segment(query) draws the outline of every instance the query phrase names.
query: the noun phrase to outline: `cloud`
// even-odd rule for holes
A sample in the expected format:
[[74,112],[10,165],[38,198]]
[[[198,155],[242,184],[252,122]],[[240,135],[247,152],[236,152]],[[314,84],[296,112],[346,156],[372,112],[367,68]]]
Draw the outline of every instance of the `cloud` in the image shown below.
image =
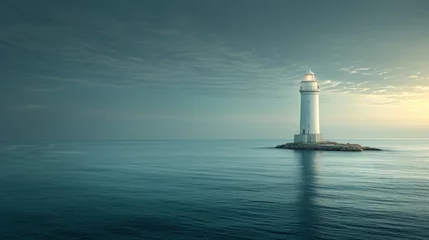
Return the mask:
[[401,102],[399,100],[395,100],[393,101],[382,102],[376,103],[370,103],[373,105],[389,105],[399,103]]
[[[48,80],[55,84],[76,84],[82,86],[103,86],[118,87],[145,86],[147,90],[153,88],[166,89],[190,89],[188,88],[213,89],[234,93],[239,90],[252,96],[256,92],[262,93],[266,90],[277,90],[279,85],[285,86],[297,86],[305,68],[304,62],[299,62],[284,64],[274,61],[270,57],[258,55],[258,51],[254,48],[236,46],[219,38],[212,38],[208,39],[192,33],[180,33],[181,37],[173,42],[166,38],[153,39],[147,38],[144,46],[134,43],[132,52],[123,52],[113,49],[106,51],[105,46],[87,43],[79,46],[65,46],[50,50],[62,61],[67,61],[68,68],[64,69],[46,69],[45,73],[39,75],[39,79]],[[55,88],[34,88],[33,91],[45,92],[54,91]],[[171,29],[168,35],[175,35]]]
[[418,81],[425,80],[429,80],[429,77],[428,76],[424,76],[420,75],[420,71],[417,75],[411,75],[407,77],[410,79],[416,80]]
[[156,31],[158,34],[163,35],[179,35],[180,33],[181,32],[177,29],[160,29]]
[[371,75],[371,72],[368,71],[372,69],[371,68],[365,67],[356,68],[355,66],[352,66],[350,67],[341,68],[338,70],[343,71],[352,74],[370,75]]
[[399,77],[404,75],[402,74],[400,74],[398,75],[387,76],[382,79],[386,80]]
[[355,86],[359,87],[368,83],[368,81],[364,81],[366,82],[359,83],[355,85]]
[[[11,62],[10,66],[19,66],[26,69],[25,73],[13,73],[30,82],[34,79],[47,82],[55,87],[32,87],[32,92],[50,92],[59,91],[68,87],[109,87],[116,88],[143,87],[146,91],[175,90],[192,91],[205,93],[212,92],[251,96],[279,97],[285,95],[284,89],[297,87],[304,71],[316,62],[322,69],[327,66],[326,72],[335,73],[346,73],[352,79],[341,79],[336,76],[328,77],[342,81],[329,80],[320,82],[324,90],[333,91],[344,89],[351,93],[362,94],[381,94],[393,91],[387,87],[398,83],[382,82],[382,86],[374,86],[378,80],[398,80],[401,75],[397,72],[404,67],[378,66],[362,61],[345,62],[346,60],[333,59],[331,64],[310,58],[306,59],[274,46],[272,51],[266,45],[256,45],[241,36],[231,36],[227,34],[206,32],[186,24],[185,20],[179,23],[154,24],[138,18],[117,18],[102,12],[68,10],[49,12],[45,17],[51,21],[17,21],[5,27],[0,34],[1,40],[9,48],[24,52],[28,55]],[[65,29],[63,22],[69,23]]]
[[396,85],[396,86],[384,84],[376,83],[372,81],[367,81],[359,83],[355,83],[351,81],[342,82],[333,80],[326,80],[318,82],[322,91],[332,92],[336,92],[348,94],[367,96],[381,96],[392,100],[381,103],[376,103],[379,105],[384,105],[393,104],[401,101],[410,103],[415,102],[429,102],[429,85],[417,85],[413,86],[407,85]]
[[[255,45],[246,39],[225,33],[199,30],[186,22],[150,23],[141,14],[131,18],[124,16],[120,18],[102,11],[84,11],[78,7],[67,9],[54,4],[53,9],[60,9],[52,12],[48,11],[43,16],[50,21],[27,20],[15,21],[4,28],[0,34],[0,40],[15,46],[13,50],[23,52],[24,56],[10,62],[10,69],[15,68],[13,75],[28,82],[43,82],[56,87],[30,86],[32,92],[52,92],[71,87],[86,87],[91,88],[101,86],[115,88],[142,87],[147,91],[173,90],[193,91],[198,88],[204,93],[212,92],[252,96],[263,95],[267,97],[280,97],[286,93],[280,91],[279,87],[286,88],[296,87],[310,61],[300,58],[294,59],[293,55],[287,58],[278,52],[278,48],[269,51],[265,45]],[[16,66],[27,70],[21,72],[17,71]]]
[[382,89],[380,90],[376,90],[372,92],[374,94],[387,92],[387,90],[386,89]]
[[63,88],[57,87],[36,87],[28,89],[29,91],[34,92],[42,92],[40,93],[45,92],[43,93],[50,92],[54,92],[63,90]]
[[414,86],[412,87],[419,90],[428,91],[429,89],[429,85],[427,86]]
[[42,109],[46,107],[45,106],[37,104],[25,104],[23,105],[19,105],[15,107],[14,106],[14,110],[23,111],[37,111]]

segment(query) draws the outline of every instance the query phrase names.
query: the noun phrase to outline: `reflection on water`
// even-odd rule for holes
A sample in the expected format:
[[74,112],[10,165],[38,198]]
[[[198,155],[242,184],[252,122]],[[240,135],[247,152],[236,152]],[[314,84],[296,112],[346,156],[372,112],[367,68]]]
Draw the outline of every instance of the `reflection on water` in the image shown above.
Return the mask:
[[315,201],[315,196],[317,190],[315,184],[315,178],[316,174],[315,163],[317,161],[318,155],[317,151],[298,151],[299,156],[301,169],[301,180],[299,198],[299,220],[300,224],[299,230],[301,239],[313,239],[317,238],[317,233],[316,228],[318,224],[318,219],[316,206]]

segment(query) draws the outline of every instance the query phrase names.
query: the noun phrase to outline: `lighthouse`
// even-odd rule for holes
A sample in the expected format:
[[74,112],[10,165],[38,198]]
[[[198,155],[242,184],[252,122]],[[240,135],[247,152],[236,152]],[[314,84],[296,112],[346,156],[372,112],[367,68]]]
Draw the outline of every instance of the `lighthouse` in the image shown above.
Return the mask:
[[324,137],[320,134],[319,121],[319,95],[320,89],[314,73],[309,69],[301,83],[299,91],[301,95],[300,118],[300,128],[299,133],[294,135],[294,143],[315,143],[322,142]]

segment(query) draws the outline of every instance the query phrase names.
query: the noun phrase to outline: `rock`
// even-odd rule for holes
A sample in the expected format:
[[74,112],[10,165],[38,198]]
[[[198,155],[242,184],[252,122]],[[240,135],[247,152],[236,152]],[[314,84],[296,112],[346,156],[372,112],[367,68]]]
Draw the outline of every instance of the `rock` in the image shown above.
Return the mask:
[[352,144],[346,143],[348,144],[343,145],[340,150],[341,151],[363,151],[363,149],[361,145],[357,144]]
[[295,143],[290,143],[282,144],[275,147],[278,148],[284,149],[303,150],[307,150],[328,151],[350,151],[354,152],[369,151],[381,151],[381,149],[370,147],[364,147],[358,144],[354,144],[346,143],[347,144],[328,141],[323,141],[325,142],[309,144]]
[[368,147],[365,146],[364,145],[363,150],[368,151],[381,151],[383,150],[378,148]]

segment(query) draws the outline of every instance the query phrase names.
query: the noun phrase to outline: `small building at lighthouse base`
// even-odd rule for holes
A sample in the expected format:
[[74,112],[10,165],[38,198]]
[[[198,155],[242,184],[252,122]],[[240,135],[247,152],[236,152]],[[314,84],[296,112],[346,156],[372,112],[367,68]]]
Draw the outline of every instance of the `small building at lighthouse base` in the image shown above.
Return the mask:
[[294,137],[294,143],[319,143],[324,141],[323,138],[324,137],[320,134],[313,134],[309,133],[311,134],[295,134]]

